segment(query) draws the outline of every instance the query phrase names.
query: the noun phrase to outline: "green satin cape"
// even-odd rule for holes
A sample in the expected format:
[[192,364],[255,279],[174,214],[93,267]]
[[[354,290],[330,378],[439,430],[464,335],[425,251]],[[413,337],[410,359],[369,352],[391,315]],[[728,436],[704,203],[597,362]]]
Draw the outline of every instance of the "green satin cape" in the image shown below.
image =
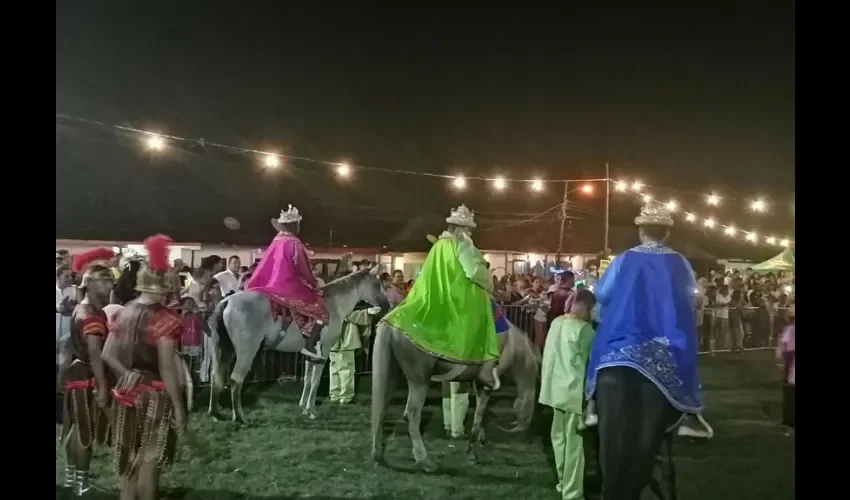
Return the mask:
[[481,363],[498,358],[499,352],[491,303],[489,294],[467,278],[458,256],[458,242],[453,239],[440,239],[434,244],[412,289],[403,302],[386,316],[384,321],[403,333],[421,349],[446,360],[468,364]]

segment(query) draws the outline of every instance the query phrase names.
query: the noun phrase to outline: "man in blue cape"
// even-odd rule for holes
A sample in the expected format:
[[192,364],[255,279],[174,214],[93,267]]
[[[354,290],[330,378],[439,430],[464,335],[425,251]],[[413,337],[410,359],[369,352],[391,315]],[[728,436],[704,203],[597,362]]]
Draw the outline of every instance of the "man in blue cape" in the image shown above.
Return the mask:
[[697,371],[697,335],[692,303],[696,286],[692,268],[686,258],[665,245],[674,222],[668,209],[658,202],[650,201],[636,218],[641,244],[614,258],[594,288],[600,307],[600,322],[589,359],[585,392],[588,399],[594,398],[598,417],[599,448],[604,500],[638,500],[652,478],[653,466],[664,441],[686,414],[698,415],[704,407]]

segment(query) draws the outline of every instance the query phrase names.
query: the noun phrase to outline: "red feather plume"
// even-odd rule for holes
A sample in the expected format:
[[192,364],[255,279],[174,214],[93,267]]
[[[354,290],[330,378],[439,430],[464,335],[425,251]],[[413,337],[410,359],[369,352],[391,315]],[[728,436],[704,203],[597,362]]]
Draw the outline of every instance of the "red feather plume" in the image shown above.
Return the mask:
[[92,249],[74,256],[72,264],[72,268],[73,272],[78,273],[82,271],[90,263],[96,260],[108,260],[113,258],[115,254],[111,249],[104,247],[100,247],[98,248]]
[[144,242],[144,246],[147,252],[147,256],[148,268],[155,271],[164,271],[168,269],[169,265],[169,245],[174,242],[170,237],[162,234],[158,234],[147,238]]

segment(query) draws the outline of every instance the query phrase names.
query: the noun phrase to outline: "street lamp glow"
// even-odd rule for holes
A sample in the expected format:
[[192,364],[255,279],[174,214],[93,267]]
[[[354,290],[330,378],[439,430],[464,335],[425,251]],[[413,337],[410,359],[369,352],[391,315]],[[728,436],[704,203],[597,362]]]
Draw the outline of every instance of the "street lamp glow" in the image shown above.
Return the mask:
[[591,184],[587,183],[583,185],[581,189],[585,194],[591,194],[593,191],[593,187]]
[[704,226],[708,228],[712,228],[715,224],[715,220],[714,222],[713,219],[709,218],[704,221]]
[[619,181],[615,182],[615,190],[619,192],[625,192],[628,187],[627,183],[623,181]]
[[757,234],[758,233],[752,232],[746,234],[745,239],[750,242],[756,242],[758,237]]
[[531,183],[530,187],[532,191],[534,191],[538,192],[542,191],[544,186],[542,180],[536,179]]
[[758,213],[765,212],[767,209],[767,203],[762,199],[757,199],[751,203],[751,210],[755,212],[760,212]]
[[351,172],[351,168],[349,164],[345,162],[341,162],[343,163],[339,163],[336,169],[337,174],[341,177],[345,178],[349,177],[349,176]]
[[678,209],[678,203],[674,200],[670,200],[666,205],[666,207],[669,211],[674,212]]
[[275,168],[279,166],[280,160],[278,156],[274,154],[269,154],[265,156],[264,163],[266,167],[271,168]]
[[707,203],[714,206],[718,205],[720,201],[720,197],[716,194],[712,194],[707,197]]
[[775,245],[776,243],[776,238],[774,237],[769,237],[766,239],[766,243],[770,245]]
[[643,187],[643,185],[641,182],[637,181],[635,181],[632,185],[632,189],[637,192],[640,192]]
[[790,241],[787,239],[781,239],[783,240],[779,241],[779,245],[783,247],[789,247],[790,245]]
[[159,151],[165,148],[165,142],[163,138],[157,135],[152,135],[148,137],[146,142],[148,149]]
[[691,222],[695,222],[697,218],[694,214],[690,213],[686,213],[686,221]]
[[735,236],[736,232],[736,230],[734,226],[729,226],[725,228],[724,233],[729,236]]
[[453,187],[459,190],[461,190],[465,189],[467,184],[466,180],[463,176],[459,176],[455,178],[454,178],[452,182]]
[[506,187],[506,181],[503,177],[499,177],[494,180],[494,188],[500,191],[505,189]]
[[642,199],[644,203],[647,203],[653,200],[652,196],[648,194],[646,194],[642,196]]

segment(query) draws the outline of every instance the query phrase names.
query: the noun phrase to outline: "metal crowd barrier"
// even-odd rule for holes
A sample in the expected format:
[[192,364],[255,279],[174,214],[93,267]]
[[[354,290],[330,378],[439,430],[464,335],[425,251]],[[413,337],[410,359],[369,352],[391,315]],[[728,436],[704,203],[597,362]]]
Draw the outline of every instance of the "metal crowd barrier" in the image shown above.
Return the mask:
[[[698,349],[700,353],[708,353],[775,348],[782,331],[789,322],[789,308],[744,307],[740,308],[704,308],[695,311],[698,335]],[[304,370],[304,357],[298,353],[283,353],[261,347],[248,378],[247,382],[302,381]],[[538,348],[542,350],[549,323],[535,321],[535,311],[523,306],[506,305],[502,307],[504,316],[526,334]],[[208,369],[208,363],[203,363],[208,343],[204,342],[196,355],[187,356],[191,371],[196,377],[197,386],[207,386],[209,378],[201,374],[202,369]],[[358,375],[371,373],[371,348],[374,337],[374,324],[370,336],[362,342],[367,347],[356,352],[355,368]],[[322,376],[329,376],[326,369]],[[722,310],[727,312],[725,319]]]

